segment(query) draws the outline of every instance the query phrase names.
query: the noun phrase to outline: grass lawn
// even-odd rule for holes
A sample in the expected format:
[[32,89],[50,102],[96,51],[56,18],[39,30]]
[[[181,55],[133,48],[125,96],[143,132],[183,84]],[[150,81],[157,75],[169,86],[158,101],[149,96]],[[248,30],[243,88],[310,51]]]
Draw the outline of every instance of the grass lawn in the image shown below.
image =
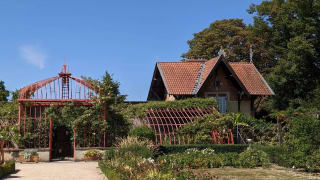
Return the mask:
[[320,174],[315,174],[303,172],[282,167],[274,165],[273,165],[269,168],[256,168],[252,169],[236,168],[229,167],[200,170],[196,170],[195,172],[200,174],[207,173],[213,174],[215,178],[223,180],[255,180],[266,179],[275,180],[273,179],[282,180],[294,180],[315,179],[320,179]]

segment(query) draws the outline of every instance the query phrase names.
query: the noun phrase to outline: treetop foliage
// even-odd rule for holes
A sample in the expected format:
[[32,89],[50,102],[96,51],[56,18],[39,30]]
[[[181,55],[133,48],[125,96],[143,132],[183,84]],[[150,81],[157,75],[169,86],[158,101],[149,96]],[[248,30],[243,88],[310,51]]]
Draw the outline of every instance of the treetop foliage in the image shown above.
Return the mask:
[[9,98],[10,92],[8,90],[7,91],[3,81],[0,80],[0,102],[3,101],[8,101],[8,96]]
[[218,56],[218,52],[221,46],[227,53],[226,60],[233,61],[248,61],[250,45],[253,47],[253,63],[264,75],[276,95],[270,98],[268,102],[270,109],[284,110],[290,106],[296,107],[310,103],[317,106],[318,102],[314,103],[313,94],[319,92],[320,86],[319,78],[320,72],[320,0],[266,0],[257,5],[252,4],[247,11],[253,15],[254,24],[248,25],[244,24],[241,19],[237,19],[219,20],[212,23],[209,27],[198,33],[195,33],[193,39],[187,42],[190,48],[182,57],[191,59],[196,58],[208,59]]

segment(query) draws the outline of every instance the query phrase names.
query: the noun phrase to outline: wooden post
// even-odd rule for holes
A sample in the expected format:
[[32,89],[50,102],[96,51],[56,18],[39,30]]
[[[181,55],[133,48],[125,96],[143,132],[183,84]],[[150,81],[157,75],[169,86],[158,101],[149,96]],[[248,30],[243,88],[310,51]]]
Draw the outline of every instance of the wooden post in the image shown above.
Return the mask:
[[50,130],[49,137],[49,161],[53,160],[52,159],[52,143],[53,139],[52,141],[53,135],[53,129],[52,118],[50,118],[49,124],[50,122],[49,129]]
[[277,118],[277,122],[278,128],[277,126],[278,132],[278,137],[279,145],[282,145],[282,138],[281,127],[281,123],[279,119],[280,118]]
[[74,128],[73,133],[73,158],[75,162],[76,160],[76,128]]
[[20,129],[21,117],[22,112],[20,111],[22,111],[21,104],[20,102],[19,104],[19,108],[18,121],[18,128],[20,133]]
[[3,164],[4,162],[4,141],[0,141],[0,145],[1,155],[1,159],[0,164]]

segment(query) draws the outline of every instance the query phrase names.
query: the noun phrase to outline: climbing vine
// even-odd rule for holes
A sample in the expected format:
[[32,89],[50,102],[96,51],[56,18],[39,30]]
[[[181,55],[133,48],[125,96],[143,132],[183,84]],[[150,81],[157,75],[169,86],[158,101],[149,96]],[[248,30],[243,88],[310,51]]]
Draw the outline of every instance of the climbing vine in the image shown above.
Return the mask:
[[124,112],[125,115],[129,118],[141,117],[145,117],[146,115],[147,110],[152,109],[173,109],[194,108],[198,108],[202,109],[213,108],[213,107],[217,108],[217,104],[214,98],[188,98],[188,99],[172,101],[152,101],[147,103],[143,103],[129,106]]

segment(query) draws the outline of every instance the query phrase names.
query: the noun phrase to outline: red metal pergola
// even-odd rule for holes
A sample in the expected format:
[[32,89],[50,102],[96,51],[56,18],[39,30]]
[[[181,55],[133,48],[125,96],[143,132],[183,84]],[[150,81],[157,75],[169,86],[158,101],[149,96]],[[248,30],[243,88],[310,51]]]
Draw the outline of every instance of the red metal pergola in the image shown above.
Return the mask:
[[[50,161],[52,156],[52,147],[53,125],[52,119],[47,118],[45,114],[43,113],[46,108],[51,105],[62,107],[68,103],[72,102],[76,106],[85,106],[89,107],[94,105],[96,101],[94,97],[98,95],[99,88],[89,82],[79,78],[74,77],[67,69],[67,65],[63,65],[61,72],[57,76],[33,83],[21,89],[18,98],[19,107],[18,124],[20,128],[20,132],[22,136],[28,135],[32,136],[32,142],[25,142],[25,147],[30,148],[45,149],[49,149],[50,153]],[[106,147],[106,134],[104,133],[102,140],[92,145],[100,147]],[[77,145],[81,145],[80,140],[74,138],[73,140],[74,152]],[[103,119],[106,119],[104,112]]]
[[[201,117],[210,114],[219,112],[213,107],[205,109],[195,108],[170,109],[150,109],[146,112],[146,116],[139,119],[146,125],[152,128],[156,137],[156,144],[189,144],[188,139],[179,136],[176,132],[178,130],[186,124],[192,122],[194,118]],[[225,134],[221,135],[217,134],[215,130],[212,130],[211,136],[214,144],[220,144],[224,143],[233,144],[233,139],[231,130]],[[217,139],[221,139],[225,137],[227,138],[227,142],[221,141],[217,141]]]

